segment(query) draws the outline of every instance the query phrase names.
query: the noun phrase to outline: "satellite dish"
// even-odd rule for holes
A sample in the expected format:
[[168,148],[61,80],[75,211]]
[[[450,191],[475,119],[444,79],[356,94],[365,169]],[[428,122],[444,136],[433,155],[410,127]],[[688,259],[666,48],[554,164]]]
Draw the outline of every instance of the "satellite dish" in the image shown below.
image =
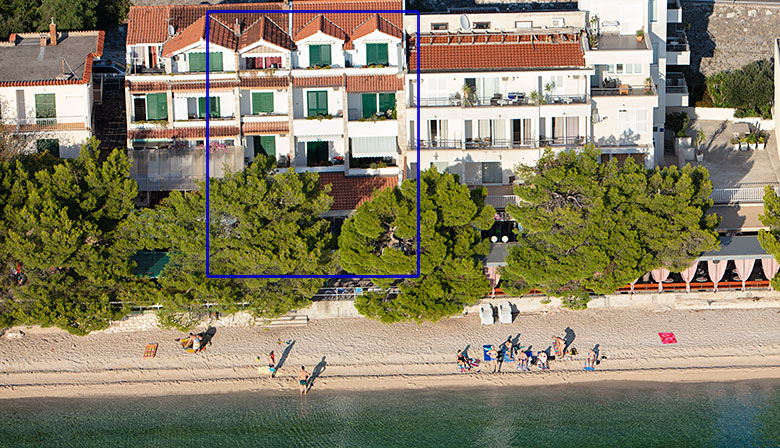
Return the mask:
[[467,16],[465,14],[460,16],[460,23],[461,29],[465,30],[469,30],[471,26],[470,22]]
[[168,31],[169,37],[173,36],[175,34],[175,30],[173,26],[174,25],[168,25]]

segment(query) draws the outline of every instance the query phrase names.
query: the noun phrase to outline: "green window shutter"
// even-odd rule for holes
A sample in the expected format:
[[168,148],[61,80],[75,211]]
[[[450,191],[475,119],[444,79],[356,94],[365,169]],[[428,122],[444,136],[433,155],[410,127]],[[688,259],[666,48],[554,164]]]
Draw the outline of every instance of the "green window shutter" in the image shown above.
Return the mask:
[[36,118],[56,118],[55,94],[36,94],[35,96]]
[[317,154],[316,152],[317,148],[317,142],[306,142],[307,162],[307,166],[314,166],[316,162]]
[[379,93],[379,111],[384,113],[395,108],[396,102],[395,93]]
[[167,120],[167,97],[165,93],[157,93],[153,94],[147,94],[146,98],[147,120]]
[[198,117],[201,118],[205,118],[207,113],[207,106],[206,97],[200,97],[202,98],[198,98],[198,110],[199,112]]
[[206,53],[189,53],[189,64],[191,72],[204,72],[206,69]]
[[221,117],[220,108],[220,104],[219,97],[210,97],[210,118],[217,118]]
[[376,94],[371,93],[369,94],[362,94],[362,118],[369,118],[375,115],[377,111],[377,99]]
[[209,71],[214,72],[219,72],[223,71],[223,59],[222,61],[223,54],[220,52],[210,52],[209,55]]
[[307,94],[307,105],[308,117],[315,117],[318,115],[327,115],[328,111],[327,104],[327,91],[308,91]]
[[366,65],[373,65],[377,64],[377,48],[378,44],[366,44]]
[[310,45],[309,48],[310,62],[309,66],[322,66],[331,64],[331,50],[330,45]]
[[[262,149],[263,153],[270,158],[275,158],[275,136],[272,135],[268,136],[260,136],[260,142]],[[255,151],[257,155],[257,147]]]
[[262,113],[269,113],[273,112],[273,92],[253,92],[252,95],[252,114],[255,115]]
[[385,65],[389,65],[388,50],[388,44],[377,44],[377,64]]

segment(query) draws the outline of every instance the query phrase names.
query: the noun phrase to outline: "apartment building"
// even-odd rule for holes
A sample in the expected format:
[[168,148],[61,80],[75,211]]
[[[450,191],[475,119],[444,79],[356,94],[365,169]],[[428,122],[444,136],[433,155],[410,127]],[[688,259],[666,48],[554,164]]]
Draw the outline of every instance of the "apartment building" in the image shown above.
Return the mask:
[[[293,12],[341,9],[398,10],[403,6],[398,1],[348,2],[310,2],[241,4],[242,13],[220,13],[219,9],[235,9],[235,5],[134,7],[130,11],[127,45],[128,74],[126,80],[129,157],[134,161],[132,174],[143,191],[196,189],[196,181],[205,178],[205,154],[209,150],[211,176],[222,176],[225,168],[238,171],[260,154],[275,158],[279,167],[292,167],[297,171],[317,171],[324,183],[333,185],[334,210],[352,210],[377,188],[397,184],[404,164],[398,142],[398,115],[405,112],[402,76],[404,51],[401,14]],[[206,98],[206,73],[208,60],[209,94]],[[210,145],[205,147],[207,120]],[[206,9],[216,10],[206,22]],[[250,10],[279,10],[275,12],[257,13]],[[206,35],[210,46],[206,54]]]
[[76,158],[83,144],[92,136],[93,120],[92,64],[94,59],[99,58],[103,51],[104,35],[103,31],[58,31],[56,24],[52,22],[48,33],[33,33],[11,34],[7,42],[0,42],[0,124],[7,130],[31,137],[30,151],[48,151],[57,157]]

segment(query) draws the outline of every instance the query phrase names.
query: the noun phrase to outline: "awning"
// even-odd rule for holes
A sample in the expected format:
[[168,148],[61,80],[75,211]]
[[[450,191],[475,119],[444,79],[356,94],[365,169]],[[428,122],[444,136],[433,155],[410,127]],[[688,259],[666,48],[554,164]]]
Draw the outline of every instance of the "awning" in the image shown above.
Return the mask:
[[325,141],[335,141],[343,138],[342,134],[332,134],[330,135],[310,135],[296,136],[297,142],[304,142]]
[[398,155],[397,148],[397,137],[394,136],[390,137],[355,137],[351,138],[351,152],[353,158],[384,157],[395,157]]
[[756,236],[735,236],[731,237],[720,237],[720,250],[708,252],[699,257],[699,260],[729,260],[752,259],[773,258],[773,256],[767,253],[760,244]]

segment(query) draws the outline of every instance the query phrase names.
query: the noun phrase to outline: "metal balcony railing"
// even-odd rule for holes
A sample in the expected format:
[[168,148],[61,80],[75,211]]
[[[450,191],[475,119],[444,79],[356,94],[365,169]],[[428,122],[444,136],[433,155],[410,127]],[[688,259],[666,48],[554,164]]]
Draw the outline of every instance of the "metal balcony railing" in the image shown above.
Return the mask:
[[[442,139],[426,140],[420,139],[420,149],[461,149],[463,146],[463,142],[460,140],[448,139]],[[409,148],[416,148],[417,142],[412,140],[409,144]]]

